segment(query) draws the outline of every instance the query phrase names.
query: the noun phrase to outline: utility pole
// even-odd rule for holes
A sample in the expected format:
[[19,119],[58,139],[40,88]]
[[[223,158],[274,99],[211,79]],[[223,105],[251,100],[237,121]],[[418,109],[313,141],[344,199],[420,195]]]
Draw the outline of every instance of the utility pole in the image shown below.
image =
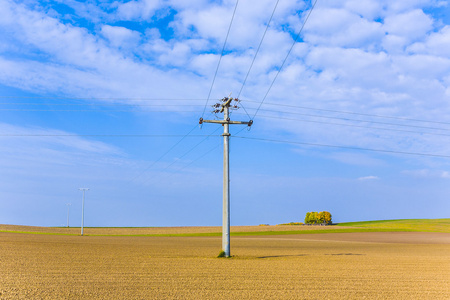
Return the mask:
[[83,192],[82,205],[82,214],[81,231],[81,236],[83,236],[84,228],[84,205],[85,195],[85,191],[87,191],[90,189],[88,188],[78,188]]
[[71,203],[66,203],[67,207],[67,226],[69,229],[69,214]]
[[[220,101],[223,103],[217,103],[213,105],[215,114],[220,113],[224,114],[223,120],[204,120],[200,118],[199,124],[206,123],[212,123],[221,124],[224,128],[223,138],[224,146],[223,169],[223,215],[222,238],[222,251],[224,251],[226,257],[230,257],[230,188],[229,165],[229,141],[230,137],[229,128],[229,124],[244,124],[250,127],[253,123],[252,119],[248,122],[235,121],[231,121],[229,116],[230,110],[239,108],[237,104],[240,101],[236,98],[225,97]],[[236,105],[230,105],[234,99]]]

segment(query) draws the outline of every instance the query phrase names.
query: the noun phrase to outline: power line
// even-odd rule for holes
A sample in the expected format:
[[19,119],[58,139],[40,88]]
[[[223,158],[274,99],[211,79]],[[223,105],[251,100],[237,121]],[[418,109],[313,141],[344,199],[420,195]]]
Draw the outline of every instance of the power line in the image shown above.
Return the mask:
[[139,177],[152,167],[158,162],[173,149],[185,139],[191,132],[197,128],[197,123],[192,129],[177,142],[168,150],[156,160],[131,180],[132,181],[133,181]]
[[194,106],[203,107],[203,105],[197,104],[199,105],[185,104],[133,104],[111,103],[0,103],[0,105],[18,105],[41,106],[114,106],[137,107],[154,107],[152,106],[161,107],[168,107],[177,106],[183,107],[187,106],[191,107]]
[[[158,138],[163,138],[184,137],[182,138],[189,137],[186,135],[176,135],[178,134],[170,135],[145,134],[0,134],[0,137],[118,137],[122,137],[126,138],[130,137],[143,138],[147,138],[151,137]],[[202,134],[204,135],[188,135],[191,137],[209,137],[213,135],[208,135]]]
[[[220,145],[221,147],[221,143],[219,143],[214,146],[214,147],[210,149],[206,152],[194,160],[192,161],[188,164],[184,166],[177,170],[176,169],[176,174],[177,173],[183,170],[193,164],[207,155],[218,148]],[[168,177],[173,176],[175,173],[171,173]]]
[[140,98],[124,97],[73,97],[51,96],[0,96],[0,99],[38,99],[69,100],[84,101],[88,100],[119,101],[127,100],[131,101],[205,101],[205,98],[144,98],[138,97]]
[[394,126],[407,127],[425,129],[433,130],[437,130],[450,131],[450,129],[433,127],[430,127],[414,125],[403,124],[393,123],[384,122],[369,120],[354,119],[338,117],[325,116],[317,115],[307,114],[292,112],[277,111],[269,110],[263,110],[266,111],[271,112],[275,112],[305,116],[310,117],[321,118],[339,120],[358,122],[370,123],[386,125]]
[[2,111],[9,112],[7,111],[16,112],[177,112],[181,113],[188,112],[199,112],[199,110],[145,110],[130,110],[101,109],[0,109],[0,111]]
[[[237,97],[238,98],[239,98],[243,89],[245,85],[247,80],[255,61],[260,49],[267,32],[275,12],[279,2],[279,0],[277,0],[271,15],[259,44],[252,61],[248,71],[242,85]],[[241,105],[248,116],[251,120],[251,118],[244,106]]]
[[191,152],[196,148],[210,137],[214,135],[214,133],[218,131],[220,128],[221,127],[217,127],[211,134],[207,135],[206,136],[205,138],[198,143],[192,147],[182,155],[176,160],[171,163],[163,169],[159,171],[162,172],[166,170],[174,164],[179,160],[181,159]]
[[226,36],[221,53],[219,60],[213,79],[208,95],[205,105],[203,110],[202,117],[203,118],[208,102],[210,98],[211,94],[219,68],[224,52],[229,35],[231,28],[235,15],[236,11],[238,6],[239,0],[237,0],[236,3],[232,16],[228,29]]
[[[301,106],[282,104],[265,102],[264,105],[278,106],[285,107],[297,108],[301,109],[312,110],[323,111],[337,113],[348,114],[366,116],[382,118],[396,119],[401,120],[408,121],[423,122],[441,124],[450,125],[450,122],[446,122],[434,121],[419,119],[400,117],[381,115],[375,114],[371,114],[355,112],[345,111],[326,109],[317,108]],[[254,103],[260,103],[259,101],[243,100],[242,101]]]
[[369,129],[382,130],[412,133],[429,135],[444,136],[450,136],[449,134],[435,133],[428,132],[424,132],[409,130],[405,130],[389,128],[376,127],[368,126],[363,126],[352,124],[335,123],[322,121],[309,120],[299,119],[280,117],[259,115],[260,118],[264,118],[281,119],[286,120],[303,122],[321,124],[332,125],[343,126]]
[[276,80],[285,64],[299,37],[313,10],[318,0],[315,0],[315,1],[311,8],[296,37],[284,60],[281,65],[279,69],[269,87],[259,106],[254,115],[253,119],[255,118],[262,104],[263,104],[269,93]]
[[[439,124],[450,125],[450,122],[436,121],[412,118],[400,117],[356,112],[327,109],[312,107],[265,102],[263,105],[265,105],[294,108],[309,110],[312,110],[345,114],[383,118],[394,119],[398,120]],[[195,106],[204,107],[204,105],[178,104],[133,104],[111,103],[21,103],[15,102],[17,103],[0,103],[0,105],[19,105],[42,106],[111,106],[134,107],[165,107],[178,106],[182,107],[186,106],[195,107]],[[145,101],[204,101],[207,99],[184,99],[156,98],[152,99],[124,98],[71,98],[49,97],[11,96],[0,96],[0,98],[37,98],[50,99],[89,100],[118,100],[118,99],[134,101],[136,100]],[[90,110],[43,110],[21,109],[0,108],[0,111],[92,111]],[[254,103],[260,103],[260,101],[255,101],[243,99],[239,99],[243,102]],[[94,110],[97,111],[129,111],[127,110]],[[165,110],[163,111],[150,111],[153,112],[172,112],[172,110]],[[276,111],[270,110],[274,112],[283,112],[285,111]],[[257,108],[249,108],[253,110]],[[287,113],[292,113],[290,112],[284,112]]]
[[[172,173],[166,177],[170,177],[174,175],[173,174],[177,173],[183,170],[191,165],[204,157],[216,149],[222,144],[220,143],[219,143],[197,158],[186,165],[174,171],[176,172]],[[179,158],[181,158],[183,157],[194,149],[200,144],[204,142],[207,138],[211,137],[220,127],[217,127],[214,131],[203,140],[192,148],[186,153]],[[242,132],[245,128],[246,127],[242,128],[234,135],[236,135]],[[164,170],[168,168],[168,167],[164,169]]]
[[260,141],[273,142],[287,144],[303,145],[310,146],[323,147],[334,148],[354,150],[362,151],[379,152],[381,153],[398,154],[429,157],[450,158],[450,155],[431,154],[411,152],[407,152],[390,150],[375,149],[367,148],[363,148],[347,146],[330,145],[326,144],[311,143],[291,141],[280,140],[260,138],[256,138],[239,136],[235,136],[235,138],[254,140]]
[[[340,120],[352,122],[372,123],[384,125],[424,129],[433,130],[450,131],[450,129],[434,127],[421,126],[406,124],[390,123],[371,120],[354,119],[348,118],[326,116],[291,112],[259,109],[263,111],[268,111],[276,113],[281,113],[298,115],[302,116],[319,118]],[[98,112],[137,112],[160,113],[195,113],[200,111],[194,110],[148,110],[144,111],[140,110],[113,110],[109,109],[105,110],[97,110],[93,109],[85,110],[80,109],[76,110],[54,110],[50,109],[46,110],[30,109],[0,109],[0,111],[36,112],[89,112],[93,113]],[[387,130],[392,130],[386,128],[362,126],[347,124],[318,121],[300,119],[296,118],[288,118],[280,116],[269,116],[265,115],[260,117],[298,121],[316,123],[335,125],[365,128]],[[431,133],[405,130],[391,129],[396,131],[409,132],[415,133],[439,135],[448,136],[445,134]],[[430,123],[447,124],[443,122],[434,122],[430,121]],[[421,122],[427,122],[429,121],[421,120]]]
[[[134,138],[164,138],[183,137],[186,135],[174,134],[170,135],[164,134],[165,135],[157,134],[1,134],[0,132],[0,137],[114,137],[125,138],[129,137]],[[278,116],[273,116],[259,115],[259,117],[263,118],[280,119],[292,121],[297,121],[302,122],[323,124],[330,125],[345,126],[349,127],[369,129],[376,130],[384,130],[391,131],[412,133],[429,135],[444,136],[450,136],[449,134],[437,133],[425,132],[421,131],[405,130],[390,128],[375,127],[369,126],[364,126],[352,124],[346,124],[312,120],[308,120],[282,117]],[[189,135],[189,137],[209,137],[213,135],[202,135],[198,134],[196,135]],[[363,122],[371,122],[367,121],[357,120]],[[238,114],[245,115],[240,113],[235,113]]]

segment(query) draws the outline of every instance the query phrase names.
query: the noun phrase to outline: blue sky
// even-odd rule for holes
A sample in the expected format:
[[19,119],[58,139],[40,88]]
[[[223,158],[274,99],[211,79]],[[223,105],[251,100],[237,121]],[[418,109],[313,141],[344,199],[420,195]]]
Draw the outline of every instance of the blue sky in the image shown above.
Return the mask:
[[[81,226],[81,186],[90,188],[86,195],[85,226],[174,226],[221,225],[222,205],[222,127],[212,124],[198,125],[198,118],[215,119],[211,106],[224,96],[240,97],[242,108],[232,113],[232,120],[255,121],[250,131],[239,125],[231,125],[231,225],[276,224],[302,220],[307,211],[331,211],[334,222],[403,218],[444,218],[450,215],[450,17],[450,3],[437,0],[392,1],[352,0],[340,1],[318,0],[308,19],[312,1],[280,1],[268,0],[233,1],[179,0],[115,1],[0,1],[0,223],[48,226],[65,226],[69,202],[71,226]],[[294,40],[304,23],[299,39]],[[264,36],[272,12],[273,17]]]

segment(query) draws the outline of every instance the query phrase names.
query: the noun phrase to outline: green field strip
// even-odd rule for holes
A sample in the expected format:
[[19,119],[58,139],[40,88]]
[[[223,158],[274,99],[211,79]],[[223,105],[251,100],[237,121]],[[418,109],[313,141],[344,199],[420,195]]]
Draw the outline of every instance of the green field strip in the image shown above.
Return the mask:
[[415,231],[424,232],[439,232],[450,233],[450,219],[398,219],[396,220],[378,220],[374,221],[354,222],[339,223],[335,226],[348,226],[362,228],[374,228],[386,230],[392,229],[393,230]]
[[[346,228],[344,229],[309,230],[293,231],[280,231],[246,232],[231,232],[231,236],[253,236],[276,235],[287,235],[310,234],[335,233],[348,233],[371,232],[422,232],[415,230],[391,229],[384,229],[362,228]],[[209,233],[191,233],[169,234],[150,234],[110,235],[92,234],[88,236],[115,236],[156,237],[215,237],[223,235],[221,232],[211,232]]]

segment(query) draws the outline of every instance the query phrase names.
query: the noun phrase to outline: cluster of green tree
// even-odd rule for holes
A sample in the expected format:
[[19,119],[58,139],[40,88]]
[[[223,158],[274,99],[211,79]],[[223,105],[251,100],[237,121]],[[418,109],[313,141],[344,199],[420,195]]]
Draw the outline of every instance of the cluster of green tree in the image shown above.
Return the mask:
[[305,224],[318,224],[331,225],[332,223],[332,217],[331,213],[326,211],[321,211],[323,212],[310,212],[306,213],[305,221]]

